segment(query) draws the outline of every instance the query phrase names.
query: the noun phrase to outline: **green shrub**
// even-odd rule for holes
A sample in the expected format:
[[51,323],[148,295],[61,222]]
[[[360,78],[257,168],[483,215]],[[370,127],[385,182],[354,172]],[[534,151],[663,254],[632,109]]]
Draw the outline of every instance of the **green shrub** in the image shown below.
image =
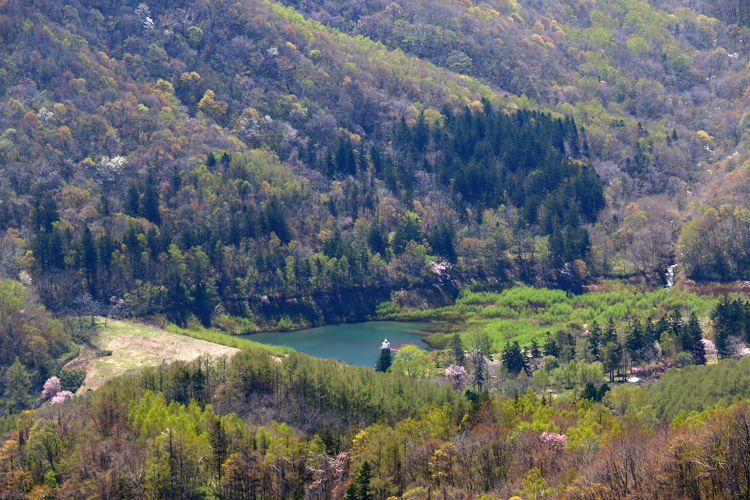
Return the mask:
[[57,374],[61,384],[61,390],[66,390],[75,393],[84,383],[86,376],[85,371],[81,368],[77,368],[63,369]]
[[423,339],[427,344],[436,349],[442,349],[446,347],[449,342],[449,338],[443,333],[437,332],[439,333],[434,333],[428,336]]

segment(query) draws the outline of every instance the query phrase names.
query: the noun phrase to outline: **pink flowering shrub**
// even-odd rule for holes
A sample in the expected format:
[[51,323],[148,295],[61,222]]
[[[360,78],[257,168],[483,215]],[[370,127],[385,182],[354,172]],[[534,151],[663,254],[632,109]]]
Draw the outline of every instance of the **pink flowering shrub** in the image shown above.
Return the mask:
[[705,352],[707,358],[710,357],[716,357],[718,352],[715,345],[714,342],[708,339],[703,338],[701,341],[703,343]]
[[61,389],[61,383],[57,376],[53,376],[47,380],[44,384],[43,388],[42,395],[45,399],[49,399],[59,393]]
[[539,437],[539,443],[538,441],[539,448],[548,454],[558,453],[563,451],[567,442],[567,435],[551,432],[543,432]]
[[445,372],[445,376],[452,382],[454,389],[458,389],[463,381],[466,375],[466,369],[462,366],[457,364],[453,364],[446,368]]
[[738,351],[738,357],[750,356],[750,348],[748,348],[746,347]]
[[653,377],[658,377],[665,373],[671,366],[671,362],[667,361],[659,361],[646,365],[637,367],[633,367],[631,370],[632,373],[640,378],[645,379]]
[[342,477],[347,468],[349,460],[349,454],[346,452],[340,452],[335,458],[327,457],[327,464],[334,474],[337,479]]
[[450,281],[451,277],[449,273],[451,269],[451,265],[446,261],[442,261],[438,263],[434,262],[429,262],[429,265],[434,274],[438,281],[433,286],[439,287],[443,285],[446,281]]
[[67,400],[73,397],[73,393],[69,391],[62,391],[58,393],[50,400],[50,404],[57,404],[62,403]]

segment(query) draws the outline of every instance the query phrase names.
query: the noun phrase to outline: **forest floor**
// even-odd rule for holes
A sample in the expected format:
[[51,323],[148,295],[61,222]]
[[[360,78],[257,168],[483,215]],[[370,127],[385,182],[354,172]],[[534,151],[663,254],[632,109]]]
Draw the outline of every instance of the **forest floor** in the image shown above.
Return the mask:
[[[97,328],[98,332],[93,342],[100,350],[98,354],[94,349],[82,349],[81,354],[69,366],[79,366],[86,370],[85,384],[78,390],[79,395],[89,389],[94,390],[100,387],[108,380],[114,377],[146,367],[167,364],[177,360],[191,360],[206,354],[214,357],[231,356],[240,350],[139,324],[109,319],[104,327],[103,321]],[[110,356],[101,356],[101,351],[112,351]]]

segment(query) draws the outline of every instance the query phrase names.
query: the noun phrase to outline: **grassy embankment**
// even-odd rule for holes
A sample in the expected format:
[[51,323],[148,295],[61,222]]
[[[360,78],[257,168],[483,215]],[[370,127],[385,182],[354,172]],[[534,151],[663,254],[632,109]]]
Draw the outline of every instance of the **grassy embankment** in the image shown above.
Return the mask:
[[80,391],[92,390],[101,386],[105,381],[131,371],[181,360],[188,361],[204,355],[213,357],[230,356],[243,349],[264,349],[277,357],[294,351],[290,348],[267,345],[223,333],[216,330],[200,328],[180,328],[174,325],[169,325],[164,329],[125,321],[107,320],[106,324],[101,318],[97,323],[97,334],[93,342],[101,351],[109,353],[103,357],[94,352],[85,351],[71,366],[82,366],[86,372],[86,380]]
[[[617,281],[605,281],[599,286],[599,290],[577,295],[570,295],[563,291],[518,285],[501,292],[474,292],[469,289],[463,290],[453,306],[422,310],[400,307],[394,302],[383,303],[378,309],[377,320],[415,320],[445,322],[445,333],[459,332],[465,338],[480,333],[487,333],[495,350],[501,350],[507,342],[518,341],[521,346],[529,346],[534,339],[541,343],[547,332],[553,333],[558,330],[581,329],[583,325],[597,321],[603,328],[611,317],[619,328],[626,322],[637,318],[644,322],[649,317],[656,321],[666,312],[679,308],[685,318],[694,310],[705,326],[719,296],[713,294],[699,295],[682,286],[676,286],[670,289],[643,290],[633,285]],[[439,345],[442,333],[431,335],[433,342]]]

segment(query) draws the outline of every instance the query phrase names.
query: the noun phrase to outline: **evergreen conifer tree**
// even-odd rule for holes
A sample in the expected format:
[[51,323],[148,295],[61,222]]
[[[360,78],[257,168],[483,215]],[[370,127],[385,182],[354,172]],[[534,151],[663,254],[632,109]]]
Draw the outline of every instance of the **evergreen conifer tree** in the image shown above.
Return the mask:
[[594,321],[591,326],[589,335],[588,339],[589,349],[594,358],[598,360],[599,359],[601,339],[602,332],[598,322]]
[[358,500],[373,500],[373,495],[370,487],[370,483],[372,475],[372,469],[369,461],[365,460],[359,470],[356,480],[357,486]]
[[518,342],[514,342],[511,344],[507,344],[502,354],[502,359],[503,365],[511,374],[515,375],[519,374],[522,370],[526,370],[527,366],[525,356],[522,352]]
[[705,347],[702,341],[703,337],[701,328],[695,312],[693,311],[690,316],[688,322],[685,326],[685,330],[691,342],[690,350],[693,357],[694,364],[698,365],[702,365],[706,364],[706,354]]
[[381,350],[375,366],[375,370],[379,372],[386,372],[392,364],[391,352],[389,348],[383,348]]
[[536,340],[532,340],[531,350],[531,354],[533,358],[537,358],[541,357],[541,352],[539,348],[538,342]]
[[486,363],[484,358],[484,354],[479,350],[475,350],[474,361],[475,367],[473,383],[477,386],[477,392],[481,394],[485,379],[486,375]]
[[463,344],[459,334],[455,334],[451,340],[450,346],[454,361],[456,364],[463,365],[465,362],[465,356]]
[[545,338],[544,351],[545,356],[552,356],[556,357],[559,355],[559,351],[558,347],[556,343],[548,331]]
[[8,369],[5,376],[5,390],[4,394],[6,402],[6,412],[15,413],[28,408],[31,404],[31,398],[29,394],[31,383],[29,375],[25,367],[20,361],[17,356],[15,361]]

